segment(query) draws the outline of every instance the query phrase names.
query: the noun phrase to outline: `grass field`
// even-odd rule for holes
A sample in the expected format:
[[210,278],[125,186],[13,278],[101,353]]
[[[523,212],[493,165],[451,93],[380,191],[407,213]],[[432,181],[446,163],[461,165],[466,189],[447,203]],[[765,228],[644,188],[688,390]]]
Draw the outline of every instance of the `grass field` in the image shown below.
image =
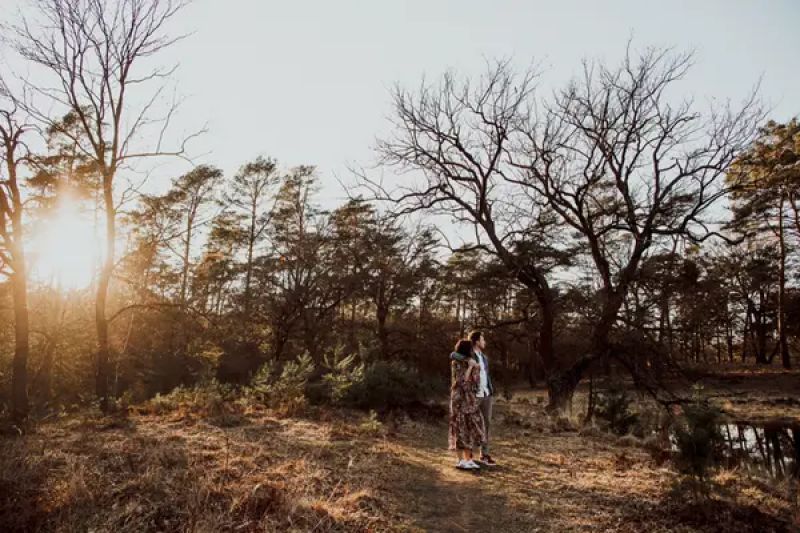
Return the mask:
[[[695,503],[664,456],[647,450],[645,443],[632,437],[617,437],[590,427],[578,430],[575,422],[545,415],[542,391],[525,391],[497,402],[493,446],[500,467],[473,474],[455,470],[446,446],[446,421],[441,418],[393,416],[382,421],[363,413],[309,407],[302,416],[286,417],[255,406],[225,406],[213,415],[185,404],[157,413],[142,408],[125,416],[105,417],[85,411],[43,421],[23,436],[3,436],[0,458],[0,531],[204,531],[716,531],[798,531],[795,486],[785,481],[754,478],[736,470],[721,470],[714,479],[719,489],[710,503]],[[731,403],[747,394],[747,375],[744,382],[719,385],[719,401]],[[790,409],[782,414],[796,416]]]

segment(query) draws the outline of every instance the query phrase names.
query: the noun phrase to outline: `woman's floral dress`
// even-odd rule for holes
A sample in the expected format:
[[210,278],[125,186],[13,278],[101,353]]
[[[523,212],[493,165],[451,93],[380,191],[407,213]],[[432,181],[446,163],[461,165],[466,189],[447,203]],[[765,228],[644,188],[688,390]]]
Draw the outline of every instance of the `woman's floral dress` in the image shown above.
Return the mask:
[[464,379],[468,366],[467,361],[451,360],[451,391],[449,429],[449,449],[452,450],[477,448],[483,442],[485,437],[483,416],[480,411],[476,395],[479,376],[477,371],[473,370],[469,380]]

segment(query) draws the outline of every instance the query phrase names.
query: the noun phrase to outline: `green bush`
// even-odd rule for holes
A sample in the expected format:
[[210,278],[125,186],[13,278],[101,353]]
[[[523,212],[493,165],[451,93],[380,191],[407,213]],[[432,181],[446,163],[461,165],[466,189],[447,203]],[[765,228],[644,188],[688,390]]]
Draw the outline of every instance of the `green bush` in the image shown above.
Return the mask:
[[340,404],[345,402],[349,396],[353,387],[363,382],[365,374],[365,367],[363,363],[356,363],[356,354],[354,353],[347,356],[343,356],[341,348],[337,348],[329,357],[326,353],[324,360],[324,364],[326,371],[323,380],[329,400],[334,404]]
[[307,402],[311,405],[319,406],[326,405],[331,405],[332,402],[331,397],[331,393],[329,384],[322,380],[315,381],[310,381],[306,386],[305,395]]
[[295,360],[287,362],[283,367],[280,375],[276,375],[274,362],[269,362],[262,365],[253,377],[249,386],[245,392],[249,396],[254,397],[263,402],[270,407],[282,410],[288,414],[299,412],[307,405],[306,388],[309,380],[315,369],[314,363],[308,353],[304,353]]
[[375,411],[371,410],[368,417],[357,426],[360,433],[371,436],[378,436],[383,434],[385,428],[383,423],[379,419]]
[[275,364],[269,363],[262,366],[254,376],[246,391],[247,396],[262,402],[272,408],[281,408],[290,412],[296,412],[304,407],[307,403],[336,405],[368,410],[384,411],[415,406],[424,403],[439,391],[431,381],[423,379],[417,370],[399,361],[376,361],[367,365],[358,361],[355,353],[343,357],[342,350],[338,349],[324,357],[320,380],[309,382],[316,370],[312,359],[306,354],[286,364],[277,378]]
[[609,429],[613,432],[619,435],[625,435],[637,424],[638,418],[636,414],[632,412],[631,407],[632,402],[623,386],[616,385],[611,387],[606,391],[598,395],[597,404],[595,415],[606,423]]
[[705,483],[708,479],[710,472],[722,461],[725,442],[719,426],[723,423],[723,413],[718,409],[710,405],[707,400],[701,400],[684,407],[682,415],[677,422],[674,433],[674,440],[677,451],[674,458],[675,465],[681,473],[688,476],[701,483]]
[[346,396],[342,398],[343,403],[363,409],[388,410],[397,409],[424,402],[430,398],[435,389],[428,380],[423,380],[416,369],[411,368],[399,361],[376,361],[365,367],[362,378],[353,382],[348,388]]

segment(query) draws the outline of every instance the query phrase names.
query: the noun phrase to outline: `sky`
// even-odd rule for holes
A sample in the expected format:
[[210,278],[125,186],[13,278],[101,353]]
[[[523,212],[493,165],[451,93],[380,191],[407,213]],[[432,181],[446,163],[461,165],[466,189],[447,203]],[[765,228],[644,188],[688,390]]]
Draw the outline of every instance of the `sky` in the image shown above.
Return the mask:
[[424,75],[434,79],[450,68],[470,74],[481,70],[487,58],[509,58],[522,69],[536,61],[546,70],[540,83],[543,90],[560,86],[576,73],[584,56],[618,62],[630,37],[635,47],[666,46],[696,50],[696,64],[684,87],[698,98],[742,98],[761,78],[761,93],[776,119],[785,120],[800,112],[800,2],[794,0],[746,1],[726,0],[652,2],[620,0],[591,1],[587,0],[529,1],[486,0],[330,1],[197,0],[185,12],[178,25],[194,35],[169,52],[182,62],[176,75],[179,91],[188,97],[183,113],[185,120],[207,117],[210,132],[196,145],[209,161],[232,173],[244,161],[260,153],[273,156],[286,165],[309,164],[317,165],[326,197],[343,197],[335,178],[351,182],[348,166],[372,164],[376,137],[387,133],[391,88],[395,83],[414,88]]
[[[387,133],[391,86],[415,87],[424,75],[433,80],[449,68],[467,74],[480,72],[488,58],[509,58],[522,69],[535,62],[546,70],[539,85],[546,91],[564,84],[578,70],[583,57],[619,61],[630,38],[635,48],[653,45],[696,50],[696,64],[684,86],[696,98],[740,99],[761,79],[761,95],[772,110],[771,117],[783,121],[800,112],[800,31],[800,3],[796,0],[745,1],[727,0],[652,2],[623,0],[585,1],[432,0],[356,1],[195,0],[173,23],[171,32],[192,34],[158,57],[163,64],[180,63],[172,82],[184,101],[173,130],[176,135],[207,125],[209,131],[189,147],[197,162],[213,163],[229,174],[257,155],[271,156],[287,167],[302,164],[316,165],[322,185],[322,204],[337,205],[345,196],[337,181],[353,182],[348,168],[373,164],[376,138]],[[0,5],[24,4],[24,0],[0,0]],[[167,186],[168,180],[156,179],[153,187]]]

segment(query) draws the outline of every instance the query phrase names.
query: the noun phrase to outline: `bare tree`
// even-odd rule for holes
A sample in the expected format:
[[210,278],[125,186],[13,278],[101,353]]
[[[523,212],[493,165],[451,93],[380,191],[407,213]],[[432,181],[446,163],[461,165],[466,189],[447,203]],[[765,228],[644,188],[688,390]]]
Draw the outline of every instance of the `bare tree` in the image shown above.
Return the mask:
[[[21,56],[44,69],[55,82],[53,86],[28,84],[33,94],[76,114],[81,128],[74,141],[82,153],[94,163],[101,177],[105,218],[105,254],[97,285],[95,312],[98,345],[97,358],[96,391],[103,407],[107,407],[109,368],[109,325],[106,312],[108,292],[115,264],[116,210],[114,186],[120,170],[143,158],[184,154],[185,143],[197,134],[188,136],[177,150],[163,149],[164,138],[177,104],[171,104],[164,115],[155,115],[164,89],[163,84],[149,93],[140,106],[132,105],[132,94],[144,96],[150,83],[166,80],[177,67],[143,70],[141,65],[182,38],[165,35],[166,25],[186,4],[186,0],[122,0],[111,2],[100,0],[31,0],[38,16],[33,20],[23,17],[20,23],[11,28],[14,35],[13,45]],[[55,122],[41,110],[51,108],[46,105],[30,105],[30,112],[48,126]],[[142,149],[136,147],[147,136],[155,140],[152,146]]]
[[[553,329],[555,314],[555,293],[547,277],[554,264],[552,244],[559,236],[550,231],[552,217],[548,206],[512,183],[508,152],[514,136],[518,136],[527,123],[529,102],[534,90],[535,72],[530,70],[519,76],[513,73],[507,61],[487,65],[487,71],[475,85],[448,73],[437,87],[423,83],[417,94],[398,88],[394,92],[395,135],[380,142],[378,148],[382,164],[396,168],[402,173],[419,173],[409,177],[408,184],[390,188],[362,174],[360,181],[372,199],[390,201],[396,205],[395,214],[401,215],[419,211],[446,215],[457,221],[472,225],[475,230],[476,246],[496,255],[518,280],[534,294],[541,311],[538,335],[539,353],[548,376],[554,375],[557,366],[553,349]],[[552,406],[560,403],[555,389],[549,389]]]
[[[581,79],[541,103],[534,98],[532,70],[515,77],[507,63],[496,63],[475,87],[448,74],[438,88],[424,84],[415,95],[398,89],[394,95],[396,135],[378,146],[382,162],[404,171],[421,171],[422,179],[412,176],[406,183],[389,190],[382,184],[363,176],[361,180],[375,198],[395,202],[399,214],[422,210],[446,214],[475,226],[477,247],[492,251],[535,296],[541,311],[539,348],[546,372],[551,409],[564,407],[591,362],[612,355],[610,336],[627,293],[651,247],[671,246],[676,238],[700,241],[719,234],[718,225],[708,222],[708,209],[726,193],[723,176],[738,152],[751,140],[761,112],[753,95],[736,111],[729,106],[702,114],[690,100],[673,103],[669,92],[688,70],[692,56],[652,48],[635,59],[629,52],[618,69],[587,62]],[[552,267],[563,264],[563,254],[575,243],[587,250],[600,281],[598,318],[593,326],[589,351],[565,368],[553,352],[554,292],[547,276]]]
[[558,385],[569,398],[589,365],[596,359],[615,355],[610,336],[631,285],[638,278],[643,261],[653,249],[668,251],[676,237],[698,242],[719,234],[719,223],[715,223],[709,209],[727,192],[723,177],[736,156],[752,139],[761,114],[753,93],[737,110],[728,105],[702,114],[690,100],[674,102],[672,91],[691,66],[691,54],[677,54],[669,50],[649,49],[635,57],[629,51],[619,67],[613,68],[586,61],[581,77],[556,94],[553,101],[540,106],[542,113],[532,117],[523,143],[514,150],[513,160],[520,172],[509,181],[546,200],[564,224],[576,231],[588,251],[600,282],[598,318],[592,328],[589,351],[561,375]]
[[26,264],[23,220],[24,200],[20,180],[20,167],[25,158],[26,147],[24,143],[24,137],[31,129],[20,117],[21,111],[11,98],[6,85],[0,81],[0,97],[3,105],[0,109],[0,153],[2,160],[0,167],[0,274],[6,266],[11,283],[14,313],[14,323],[15,345],[12,367],[12,416],[17,420],[23,419],[28,413],[28,381],[27,370],[29,351],[29,328],[27,268]]

